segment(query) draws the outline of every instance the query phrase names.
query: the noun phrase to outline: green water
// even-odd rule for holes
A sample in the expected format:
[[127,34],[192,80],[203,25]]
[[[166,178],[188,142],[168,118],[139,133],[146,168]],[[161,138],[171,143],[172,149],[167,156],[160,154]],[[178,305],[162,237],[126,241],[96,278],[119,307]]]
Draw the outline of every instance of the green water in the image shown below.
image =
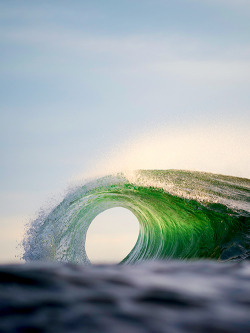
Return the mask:
[[160,259],[197,259],[206,258],[224,261],[240,261],[248,257],[250,253],[250,180],[241,178],[204,173],[170,170],[140,170],[131,173],[114,175],[101,178],[79,187],[65,197],[61,204],[56,207],[46,216],[39,216],[31,225],[24,241],[24,259],[28,261],[41,260],[89,263],[85,248],[85,243],[88,227],[96,216],[107,209],[115,207],[123,207],[129,209],[138,219],[140,226],[140,230],[137,242],[129,254],[123,259],[122,263],[136,263],[147,260]]

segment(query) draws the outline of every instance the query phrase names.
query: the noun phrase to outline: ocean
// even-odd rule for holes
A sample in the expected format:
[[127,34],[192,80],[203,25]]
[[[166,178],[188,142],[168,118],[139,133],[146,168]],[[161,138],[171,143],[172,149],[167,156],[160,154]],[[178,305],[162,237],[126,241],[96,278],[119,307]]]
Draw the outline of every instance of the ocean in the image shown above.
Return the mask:
[[[250,180],[228,176],[178,170],[140,170],[136,171],[120,173],[92,180],[71,190],[60,203],[47,214],[41,214],[30,225],[23,242],[23,257],[25,264],[0,266],[0,332],[46,332],[131,333],[234,332],[250,332]],[[88,228],[95,217],[104,211],[114,207],[122,207],[128,209],[137,217],[140,227],[139,235],[136,244],[130,252],[118,265],[92,265],[85,250],[85,244]]]

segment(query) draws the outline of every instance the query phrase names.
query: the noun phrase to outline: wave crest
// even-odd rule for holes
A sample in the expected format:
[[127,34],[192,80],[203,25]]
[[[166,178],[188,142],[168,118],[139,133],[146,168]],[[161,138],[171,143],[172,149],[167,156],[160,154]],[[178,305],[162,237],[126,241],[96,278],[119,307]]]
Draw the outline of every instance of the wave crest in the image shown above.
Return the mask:
[[134,247],[128,255],[123,259],[122,263],[136,263],[150,259],[165,259],[170,258],[187,259],[210,258],[221,260],[242,260],[248,257],[250,252],[250,180],[246,179],[195,172],[169,170],[165,171],[153,170],[155,171],[143,170],[130,173],[125,173],[101,178],[79,187],[65,197],[65,199],[46,216],[40,217],[33,221],[23,242],[24,252],[23,259],[27,261],[58,261],[90,264],[85,249],[85,244],[88,227],[97,215],[110,208],[121,207],[129,209],[138,219],[140,226],[139,236]]

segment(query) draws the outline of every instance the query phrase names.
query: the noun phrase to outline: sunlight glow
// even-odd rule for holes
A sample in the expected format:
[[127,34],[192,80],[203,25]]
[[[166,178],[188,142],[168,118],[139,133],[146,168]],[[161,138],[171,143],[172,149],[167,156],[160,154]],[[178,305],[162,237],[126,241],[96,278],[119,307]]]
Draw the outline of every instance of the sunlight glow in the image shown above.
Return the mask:
[[125,258],[127,254],[131,251],[137,240],[139,231],[139,224],[137,219],[133,213],[126,209],[118,207],[110,209],[98,215],[91,224],[88,231],[86,241],[86,250],[88,257],[92,263],[118,263]]

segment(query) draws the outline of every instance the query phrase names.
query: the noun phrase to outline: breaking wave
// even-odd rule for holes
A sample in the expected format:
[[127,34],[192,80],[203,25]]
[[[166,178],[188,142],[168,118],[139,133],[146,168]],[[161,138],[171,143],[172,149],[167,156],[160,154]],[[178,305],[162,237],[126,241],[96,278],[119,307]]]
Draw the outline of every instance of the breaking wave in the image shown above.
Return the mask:
[[108,209],[115,207],[122,207],[128,209],[137,217],[140,227],[139,235],[136,244],[129,254],[123,259],[121,263],[138,263],[146,260],[163,259],[202,259],[206,258],[224,261],[240,261],[249,257],[250,253],[250,180],[241,178],[206,173],[175,170],[141,170],[132,172],[116,174],[97,179],[76,188],[71,192],[67,194],[63,201],[46,216],[40,216],[30,225],[23,243],[24,250],[23,259],[27,261],[58,261],[90,264],[85,249],[85,244],[87,231],[91,223],[97,215]]

